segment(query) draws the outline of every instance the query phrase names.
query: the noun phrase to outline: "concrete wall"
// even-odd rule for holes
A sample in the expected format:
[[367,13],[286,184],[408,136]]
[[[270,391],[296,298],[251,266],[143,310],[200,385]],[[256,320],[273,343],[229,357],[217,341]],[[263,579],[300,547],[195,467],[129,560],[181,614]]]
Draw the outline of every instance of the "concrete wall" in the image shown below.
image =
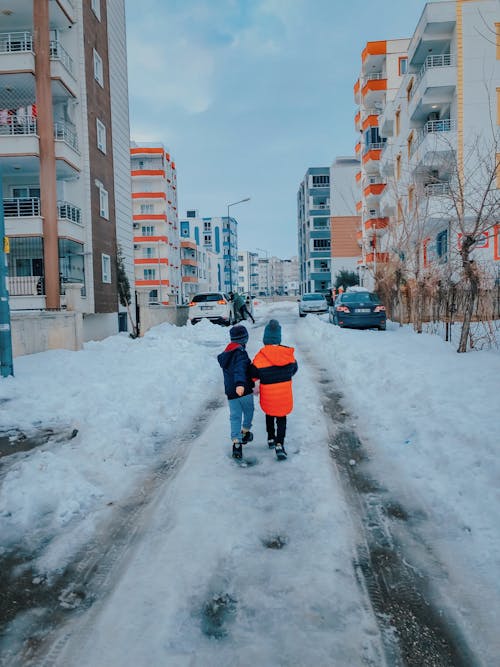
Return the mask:
[[140,335],[143,336],[147,331],[153,327],[163,323],[169,323],[178,326],[183,326],[187,323],[189,306],[163,306],[159,305],[145,306],[140,306]]
[[83,342],[83,335],[82,314],[74,312],[15,312],[11,313],[13,357],[41,352],[53,349],[81,350]]
[[84,314],[83,319],[83,341],[86,342],[93,340],[103,340],[103,339],[118,333],[118,315],[115,311],[114,313]]

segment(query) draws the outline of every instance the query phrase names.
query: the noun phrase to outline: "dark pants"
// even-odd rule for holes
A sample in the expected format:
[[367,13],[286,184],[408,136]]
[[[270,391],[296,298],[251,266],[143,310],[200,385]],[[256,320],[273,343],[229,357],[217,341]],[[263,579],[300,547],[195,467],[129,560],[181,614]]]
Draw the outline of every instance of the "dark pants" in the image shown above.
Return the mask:
[[[286,431],[286,423],[287,421],[286,416],[275,417],[266,414],[266,427],[268,439],[275,439],[276,442],[283,444],[284,442]],[[276,423],[276,432],[275,429],[275,421]]]
[[247,308],[245,304],[241,306],[240,311],[241,317],[244,321],[246,319],[246,315],[248,315],[254,324],[255,322],[255,320],[250,312]]

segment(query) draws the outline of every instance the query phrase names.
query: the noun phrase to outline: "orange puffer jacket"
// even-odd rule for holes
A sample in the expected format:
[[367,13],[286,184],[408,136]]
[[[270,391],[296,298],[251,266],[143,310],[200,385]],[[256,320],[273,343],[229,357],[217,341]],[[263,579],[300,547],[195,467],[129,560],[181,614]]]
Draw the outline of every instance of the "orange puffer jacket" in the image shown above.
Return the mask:
[[260,380],[260,405],[266,414],[277,417],[289,414],[293,410],[292,377],[296,372],[298,367],[294,355],[294,348],[278,345],[265,345],[256,355],[250,368],[252,378]]

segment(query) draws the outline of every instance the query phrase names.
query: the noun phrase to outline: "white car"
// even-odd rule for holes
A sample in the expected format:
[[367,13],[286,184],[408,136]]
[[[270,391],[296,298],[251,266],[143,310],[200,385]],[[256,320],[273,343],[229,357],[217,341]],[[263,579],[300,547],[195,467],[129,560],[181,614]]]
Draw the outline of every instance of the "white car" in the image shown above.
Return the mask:
[[324,295],[320,293],[304,293],[299,301],[299,316],[304,317],[308,314],[328,313],[328,304]]
[[189,305],[189,313],[188,317],[192,324],[195,324],[203,319],[208,319],[213,322],[223,325],[228,326],[234,322],[233,305],[227,294],[220,292],[207,292],[194,295]]

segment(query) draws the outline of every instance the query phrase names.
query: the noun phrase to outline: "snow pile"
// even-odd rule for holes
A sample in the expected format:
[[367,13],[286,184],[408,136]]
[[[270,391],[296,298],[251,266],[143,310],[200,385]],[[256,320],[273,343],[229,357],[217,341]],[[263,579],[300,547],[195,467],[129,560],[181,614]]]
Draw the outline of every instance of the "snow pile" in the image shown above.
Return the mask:
[[[18,428],[29,434],[41,427],[78,429],[78,434],[73,440],[57,443],[55,437],[40,449],[11,457],[0,490],[0,531],[3,548],[14,542],[26,541],[26,547],[35,548],[71,521],[75,535],[82,529],[81,520],[92,533],[92,516],[124,496],[136,480],[161,457],[165,457],[176,435],[189,429],[209,399],[220,391],[220,371],[212,350],[223,348],[228,331],[204,321],[197,325],[180,328],[167,324],[154,328],[142,339],[133,340],[125,335],[114,336],[101,342],[90,342],[80,353],[61,350],[17,358],[15,362],[15,377],[0,381],[0,399],[7,399],[0,412],[0,431]],[[89,536],[82,530],[81,540]]]

